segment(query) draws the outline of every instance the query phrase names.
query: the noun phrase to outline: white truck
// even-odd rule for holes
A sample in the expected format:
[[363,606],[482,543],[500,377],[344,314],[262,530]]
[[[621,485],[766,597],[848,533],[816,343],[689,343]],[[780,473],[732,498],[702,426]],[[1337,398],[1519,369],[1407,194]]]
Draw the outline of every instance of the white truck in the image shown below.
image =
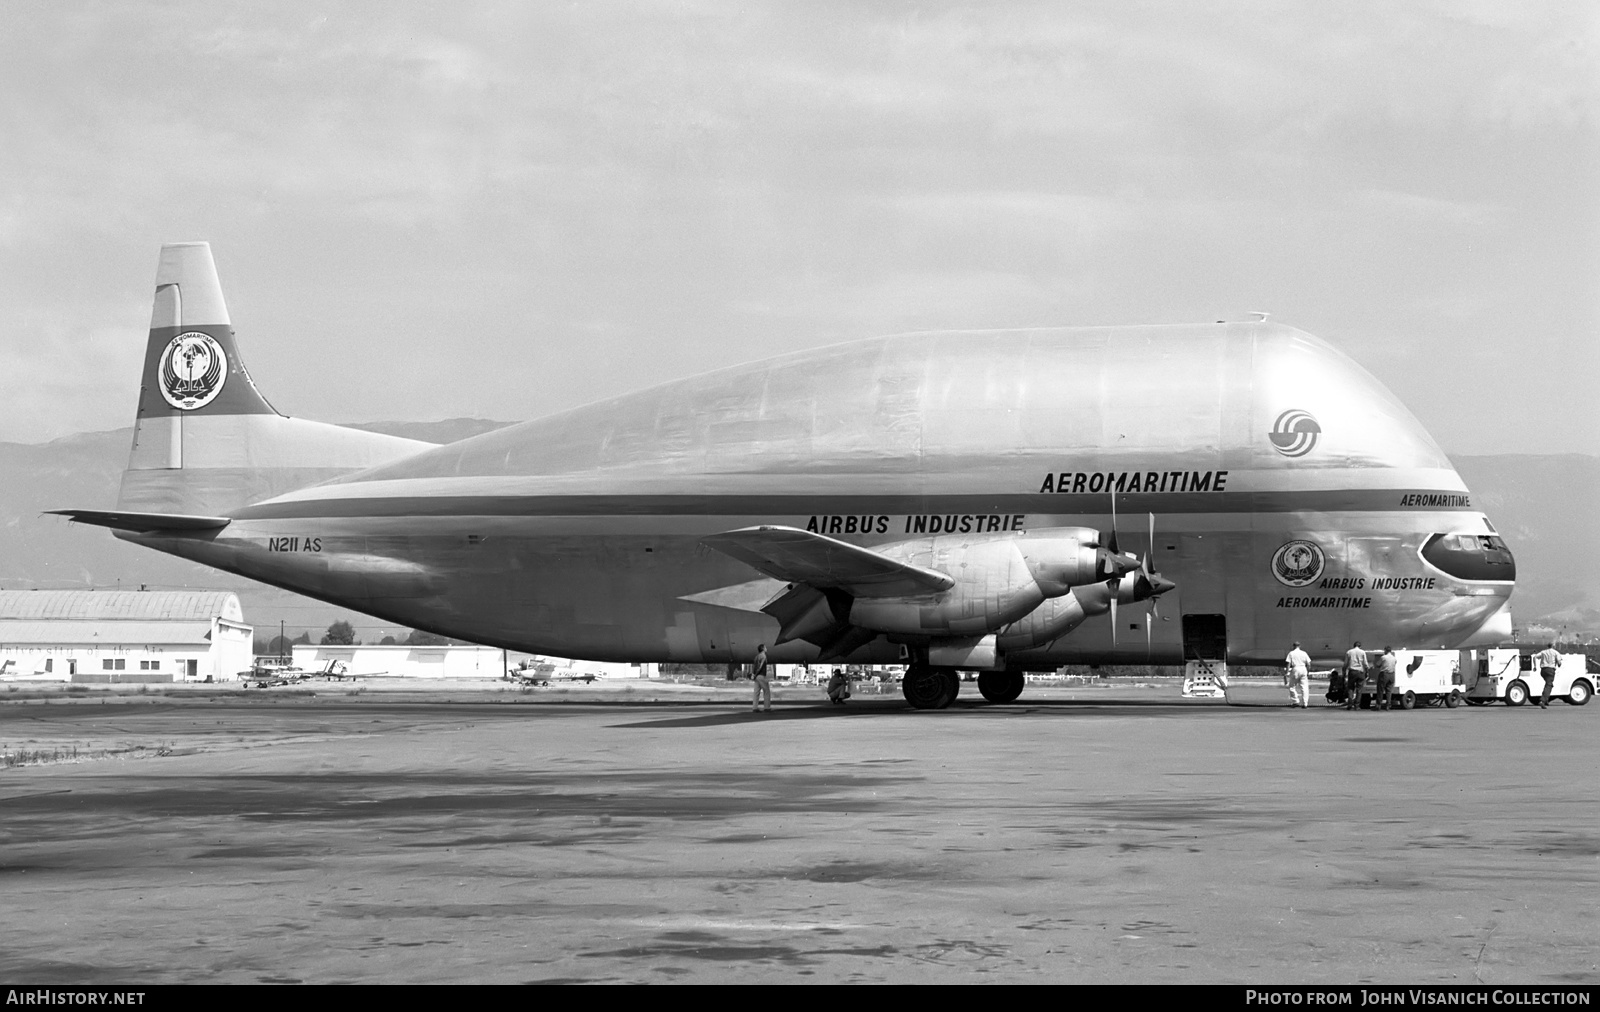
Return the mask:
[[[1458,652],[1445,650],[1397,650],[1397,666],[1390,707],[1409,710],[1421,706],[1435,706],[1458,707],[1467,696],[1463,677],[1458,665]],[[1371,708],[1377,704],[1374,698],[1378,652],[1368,652],[1369,665],[1361,696],[1360,708]]]
[[[1512,647],[1459,651],[1459,666],[1465,677],[1467,692],[1466,701],[1473,705],[1488,705],[1501,699],[1509,706],[1521,706],[1542,696],[1544,682],[1531,654]],[[1560,698],[1572,705],[1583,706],[1593,696],[1596,678],[1584,653],[1563,653],[1552,689],[1552,698]]]

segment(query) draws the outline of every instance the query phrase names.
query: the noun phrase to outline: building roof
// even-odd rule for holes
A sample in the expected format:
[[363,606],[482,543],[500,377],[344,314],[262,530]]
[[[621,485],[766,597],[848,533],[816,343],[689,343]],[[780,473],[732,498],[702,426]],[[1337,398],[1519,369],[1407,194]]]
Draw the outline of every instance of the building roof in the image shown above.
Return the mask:
[[89,621],[69,619],[38,620],[0,619],[0,647],[41,646],[100,646],[111,647],[173,645],[206,647],[211,642],[211,621]]
[[21,590],[0,592],[0,620],[109,622],[107,621],[208,622],[216,618],[243,622],[242,610],[237,594],[223,591],[145,591]]

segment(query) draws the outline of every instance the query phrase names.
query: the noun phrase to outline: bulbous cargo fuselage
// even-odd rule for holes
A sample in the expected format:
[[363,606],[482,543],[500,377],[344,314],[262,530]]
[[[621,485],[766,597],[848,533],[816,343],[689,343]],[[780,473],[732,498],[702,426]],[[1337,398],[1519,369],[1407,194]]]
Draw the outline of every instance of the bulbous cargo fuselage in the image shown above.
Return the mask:
[[[916,604],[946,627],[919,631],[906,607],[855,599],[856,618],[881,634],[853,648],[850,660],[894,663],[927,638],[999,631],[1007,666],[1045,669],[1065,663],[1179,662],[1221,635],[1232,660],[1279,660],[1295,639],[1319,656],[1337,655],[1354,639],[1411,647],[1464,645],[1508,630],[1514,570],[1493,529],[1438,446],[1391,393],[1347,357],[1312,336],[1274,324],[1231,324],[916,334],[867,340],[730,368],[492,432],[231,511],[227,528],[203,538],[138,533],[133,540],[389,619],[465,639],[564,656],[609,660],[748,661],[758,644],[777,640],[780,620],[759,610],[785,586],[702,542],[709,535],[766,524],[798,528],[948,572],[956,585]],[[1067,584],[1025,601],[1033,571],[1007,547],[1079,527],[1110,534],[1114,507],[1121,551],[1164,580],[1157,617],[1146,599],[1109,610],[1117,587],[1062,597]],[[794,638],[772,650],[775,661],[816,659],[818,645]]]

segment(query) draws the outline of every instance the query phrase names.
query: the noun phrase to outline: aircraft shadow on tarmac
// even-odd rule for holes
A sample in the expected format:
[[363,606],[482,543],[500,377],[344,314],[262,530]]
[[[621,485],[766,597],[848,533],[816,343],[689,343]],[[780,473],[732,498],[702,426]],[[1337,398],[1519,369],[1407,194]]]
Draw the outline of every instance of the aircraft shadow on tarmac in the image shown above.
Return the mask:
[[[962,714],[964,720],[979,716],[1014,718],[1047,711],[1060,716],[1102,713],[1108,710],[1138,710],[1189,714],[1201,710],[1222,710],[1225,704],[1142,700],[1043,700],[1020,704],[988,704],[980,702],[957,702],[945,710],[914,710],[901,700],[885,697],[880,699],[856,700],[844,706],[825,705],[780,706],[768,712],[755,712],[743,709],[690,716],[646,720],[610,725],[619,728],[650,728],[699,727],[801,720],[865,718],[885,719],[891,717],[927,719],[942,714]],[[1274,704],[1271,708],[1288,709]]]

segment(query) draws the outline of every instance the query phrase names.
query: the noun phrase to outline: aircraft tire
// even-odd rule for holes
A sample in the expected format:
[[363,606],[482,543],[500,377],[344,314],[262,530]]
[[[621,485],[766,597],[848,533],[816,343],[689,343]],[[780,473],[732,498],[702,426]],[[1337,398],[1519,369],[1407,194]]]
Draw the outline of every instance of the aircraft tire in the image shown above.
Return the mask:
[[1024,674],[1018,672],[983,672],[978,675],[978,688],[983,697],[991,703],[1003,704],[1013,702],[1022,694],[1025,684]]
[[914,709],[942,709],[948,707],[959,690],[958,676],[953,670],[933,668],[925,665],[913,665],[906,672],[902,682],[902,691],[905,699]]
[[959,670],[951,668],[941,669],[946,682],[948,692],[947,697],[939,708],[946,708],[955,700],[960,691],[961,677]]
[[1571,685],[1566,700],[1570,705],[1579,706],[1585,705],[1593,695],[1593,689],[1585,679],[1577,679]]
[[1508,685],[1504,696],[1505,702],[1508,706],[1519,707],[1527,703],[1530,695],[1528,685],[1519,679],[1512,682]]

